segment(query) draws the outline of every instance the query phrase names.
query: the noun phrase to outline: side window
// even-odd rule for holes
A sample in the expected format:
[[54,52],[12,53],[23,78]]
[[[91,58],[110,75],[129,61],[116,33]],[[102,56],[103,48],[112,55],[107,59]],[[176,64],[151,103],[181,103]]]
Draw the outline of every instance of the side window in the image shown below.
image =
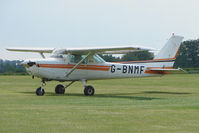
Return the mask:
[[88,62],[91,63],[95,63],[95,59],[94,61],[93,57],[92,57],[88,59]]
[[75,63],[75,56],[74,55],[70,55],[70,61],[71,63]]
[[96,55],[94,55],[88,59],[88,62],[91,63],[104,63],[105,62],[102,58],[95,54]]
[[[82,60],[85,56],[86,55],[79,55],[74,54],[70,55],[71,57],[70,58],[70,62],[73,63],[77,63]],[[86,60],[82,63],[87,64],[88,60]]]
[[69,55],[63,54],[62,53],[62,57],[65,59],[67,59],[67,56]]

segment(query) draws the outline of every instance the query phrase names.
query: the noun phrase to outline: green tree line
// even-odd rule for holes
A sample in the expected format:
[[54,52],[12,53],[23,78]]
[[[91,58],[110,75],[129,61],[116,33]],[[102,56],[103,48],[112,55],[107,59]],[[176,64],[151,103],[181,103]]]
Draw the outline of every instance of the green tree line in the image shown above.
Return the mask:
[[0,74],[26,74],[25,68],[23,66],[19,65],[17,65],[20,61],[15,60],[11,61],[7,60],[1,60],[0,58]]
[[184,41],[181,46],[179,52],[177,56],[176,61],[174,65],[176,67],[188,68],[192,68],[199,67],[199,38],[198,40],[194,40]]

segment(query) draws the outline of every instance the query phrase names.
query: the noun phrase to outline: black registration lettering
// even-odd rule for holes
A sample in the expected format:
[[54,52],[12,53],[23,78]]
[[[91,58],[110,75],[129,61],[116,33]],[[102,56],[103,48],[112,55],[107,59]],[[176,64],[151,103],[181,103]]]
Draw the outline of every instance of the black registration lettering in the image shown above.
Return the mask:
[[140,66],[140,75],[144,70],[144,66]]
[[112,65],[111,68],[111,72],[114,73],[115,71],[115,65]]
[[138,73],[137,74],[140,72],[139,71],[139,66],[134,66],[134,74]]
[[125,65],[123,65],[123,73],[126,73],[127,71],[127,66]]
[[133,73],[133,66],[129,66],[128,73],[131,74]]

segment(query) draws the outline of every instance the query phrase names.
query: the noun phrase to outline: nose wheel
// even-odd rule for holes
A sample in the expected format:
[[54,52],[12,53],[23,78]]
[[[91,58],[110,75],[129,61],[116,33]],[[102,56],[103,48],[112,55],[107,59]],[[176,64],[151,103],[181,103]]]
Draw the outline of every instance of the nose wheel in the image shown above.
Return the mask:
[[36,95],[39,96],[43,96],[45,93],[43,86],[46,85],[44,80],[42,80],[41,85],[41,87],[37,88],[36,91]]
[[40,87],[36,89],[36,95],[39,96],[43,96],[45,93],[44,89],[43,89]]

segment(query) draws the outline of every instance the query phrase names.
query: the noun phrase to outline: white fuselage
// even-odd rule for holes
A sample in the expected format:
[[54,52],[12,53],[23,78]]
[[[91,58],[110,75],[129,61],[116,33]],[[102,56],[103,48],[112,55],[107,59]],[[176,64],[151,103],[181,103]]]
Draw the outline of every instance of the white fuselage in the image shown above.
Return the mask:
[[49,59],[32,60],[30,61],[35,61],[37,65],[35,65],[31,67],[27,67],[26,69],[29,74],[36,76],[40,78],[48,80],[67,81],[75,81],[83,79],[88,80],[100,79],[119,78],[143,77],[150,76],[157,76],[157,74],[151,73],[147,70],[148,66],[145,65],[133,64],[110,63],[106,62],[102,63],[92,63],[82,64],[74,71],[68,77],[66,76],[69,71],[75,66],[75,64],[67,63],[62,59],[52,58],[47,58]]

